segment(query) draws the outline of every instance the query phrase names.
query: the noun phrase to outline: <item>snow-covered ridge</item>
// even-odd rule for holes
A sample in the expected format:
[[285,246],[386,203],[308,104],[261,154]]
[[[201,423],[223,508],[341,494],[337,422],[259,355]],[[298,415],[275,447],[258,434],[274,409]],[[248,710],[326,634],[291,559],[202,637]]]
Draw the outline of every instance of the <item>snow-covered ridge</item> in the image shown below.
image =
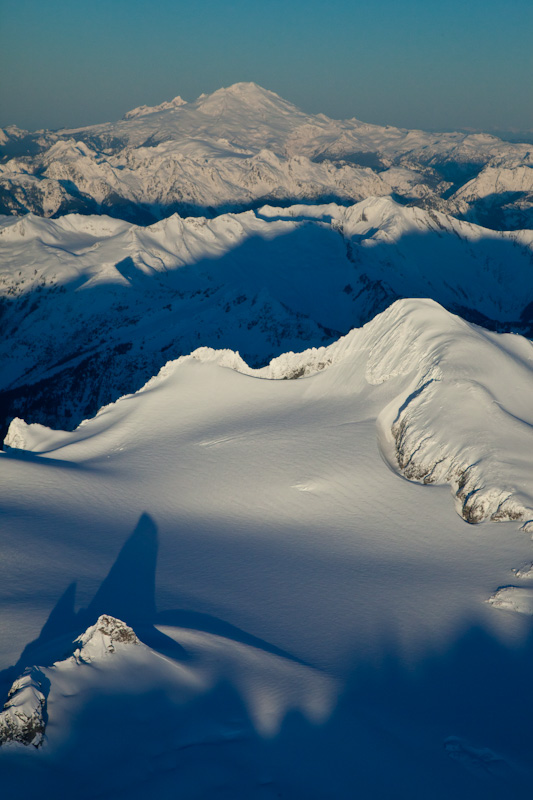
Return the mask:
[[139,641],[133,630],[122,621],[105,614],[99,617],[95,624],[72,642],[73,654],[49,666],[33,666],[25,668],[21,676],[14,681],[3,709],[0,713],[0,746],[9,743],[15,743],[40,747],[44,742],[47,719],[47,696],[50,683],[49,676],[55,672],[67,670],[74,665],[81,665],[100,661],[129,645],[140,645]]
[[173,109],[178,108],[186,103],[180,96],[177,96],[170,101],[165,101],[158,105],[152,107],[143,105],[129,111],[124,115],[123,120],[132,119],[150,114]]
[[71,658],[78,664],[91,662],[106,657],[115,653],[117,649],[127,645],[140,645],[139,640],[132,628],[125,623],[109,615],[104,614],[100,616],[94,625],[90,627],[74,641],[74,652]]
[[0,220],[0,301],[4,310],[0,389],[11,391],[5,415],[72,427],[105,404],[142,386],[163,364],[202,345],[239,351],[248,364],[263,365],[284,352],[325,345],[369,320],[400,296],[429,297],[462,316],[493,328],[528,334],[533,328],[533,314],[529,300],[533,295],[532,232],[497,233],[440,213],[401,206],[391,198],[369,198],[348,208],[334,203],[312,206],[301,204],[285,208],[271,206],[212,219],[176,215],[145,228],[104,216],[67,215],[56,220],[30,215]]
[[430,484],[451,484],[457,511],[467,522],[522,520],[525,530],[533,532],[533,483],[531,476],[533,445],[533,411],[528,399],[533,391],[533,345],[524,339],[487,333],[449,314],[432,301],[397,301],[392,307],[359,330],[355,330],[332,345],[299,353],[285,353],[262,369],[250,370],[237,353],[202,348],[165,366],[141,391],[151,390],[189,359],[213,363],[253,376],[271,380],[302,378],[336,365],[348,370],[348,364],[366,353],[365,378],[369,385],[378,385],[409,375],[407,386],[378,416],[377,425],[381,449],[394,467],[410,480]]
[[[98,693],[98,677],[106,674],[116,692],[125,683],[130,684],[137,674],[150,687],[161,691],[161,678],[175,690],[186,688],[196,693],[209,685],[213,656],[217,664],[229,662],[234,673],[244,672],[247,676],[250,705],[255,706],[257,728],[264,734],[271,735],[283,712],[282,698],[290,685],[309,717],[319,719],[324,713],[323,705],[334,689],[332,682],[305,665],[287,659],[282,652],[263,653],[252,646],[226,639],[220,635],[206,636],[199,631],[171,629],[171,634],[184,639],[195,654],[194,664],[185,667],[167,656],[163,656],[139,639],[133,629],[121,620],[107,614],[101,614],[95,623],[73,641],[62,658],[49,663],[27,667],[13,683],[3,710],[0,714],[0,746],[17,744],[39,748],[47,741],[48,699],[50,694],[55,704],[55,725],[64,725],[69,713],[57,710],[59,705],[69,705],[65,698],[78,697],[78,703],[84,703],[84,694]],[[261,705],[261,683],[266,674],[277,683],[278,697],[268,710]],[[106,721],[104,716],[100,721],[100,737],[106,738]],[[53,649],[63,646],[60,639],[48,645]],[[181,646],[175,643],[172,653],[182,652]],[[163,632],[158,638],[172,642]]]
[[[260,369],[251,369],[237,352],[203,347],[164,366],[140,391],[101,409],[94,420],[85,421],[73,434],[59,434],[58,445],[83,440],[105,418],[105,430],[126,400],[142,404],[144,395],[172,393],[183,367],[193,362],[221,367],[266,380],[298,379],[322,373],[321,391],[328,391],[329,382],[346,393],[383,389],[383,395],[377,394],[376,419],[378,444],[389,465],[410,480],[428,484],[450,484],[458,513],[468,522],[520,520],[525,530],[533,530],[533,485],[531,481],[531,454],[533,450],[533,414],[529,399],[533,390],[533,344],[519,336],[491,334],[452,315],[431,300],[400,300],[360,329],[354,330],[331,345],[298,353],[287,352]],[[28,425],[18,418],[12,422],[4,445],[37,451],[54,449],[54,433],[39,425]]]
[[43,692],[43,681],[44,677],[39,667],[30,667],[25,669],[21,676],[15,680],[9,692],[8,697],[3,709],[0,713],[0,746],[10,742],[26,745],[32,745],[37,748],[43,744],[46,725],[46,698]]

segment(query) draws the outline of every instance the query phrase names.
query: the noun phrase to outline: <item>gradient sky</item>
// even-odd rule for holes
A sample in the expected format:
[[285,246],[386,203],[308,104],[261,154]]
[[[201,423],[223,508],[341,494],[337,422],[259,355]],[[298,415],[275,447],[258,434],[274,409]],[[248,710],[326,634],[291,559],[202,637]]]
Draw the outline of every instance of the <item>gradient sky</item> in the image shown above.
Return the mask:
[[319,0],[98,0],[0,0],[0,126],[13,124],[30,129],[75,126],[118,119],[129,109],[142,104],[155,105],[178,94],[188,100],[239,81],[254,81],[288,99],[306,111],[341,118],[356,117],[364,121],[429,129],[465,128],[533,130],[533,0]]

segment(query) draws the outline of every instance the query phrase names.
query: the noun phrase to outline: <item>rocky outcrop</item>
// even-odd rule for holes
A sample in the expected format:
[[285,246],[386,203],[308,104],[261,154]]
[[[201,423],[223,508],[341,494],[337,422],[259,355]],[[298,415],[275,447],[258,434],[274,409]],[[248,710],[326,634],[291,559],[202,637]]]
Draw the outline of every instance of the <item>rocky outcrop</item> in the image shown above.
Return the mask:
[[[47,668],[43,666],[29,666],[13,683],[3,710],[0,714],[0,746],[10,743],[18,743],[26,746],[31,745],[37,748],[43,745],[47,720],[47,699],[51,680],[46,676]],[[73,641],[73,654],[53,664],[54,669],[60,669],[69,664],[82,665],[96,662],[116,653],[120,649],[141,644],[133,630],[122,621],[105,614],[100,616],[95,624]]]
[[78,664],[89,663],[99,659],[104,658],[115,653],[117,648],[126,645],[138,645],[140,642],[133,630],[123,622],[108,615],[101,615],[95,624],[86,630],[87,631],[74,641],[75,649],[72,657]]
[[46,713],[46,697],[44,691],[44,684],[48,682],[39,668],[34,666],[26,669],[20,677],[15,680],[9,692],[7,701],[0,715],[0,745],[12,742],[26,745],[32,745],[38,749],[43,743],[47,718]]

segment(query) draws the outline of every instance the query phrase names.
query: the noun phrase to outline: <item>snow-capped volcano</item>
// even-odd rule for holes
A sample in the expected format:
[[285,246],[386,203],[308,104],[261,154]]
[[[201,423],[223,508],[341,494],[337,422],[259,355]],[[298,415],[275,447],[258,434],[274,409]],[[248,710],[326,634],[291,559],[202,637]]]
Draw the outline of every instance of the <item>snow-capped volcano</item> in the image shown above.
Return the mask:
[[[145,224],[176,212],[212,215],[215,211],[239,210],[274,201],[281,202],[336,200],[350,204],[371,195],[393,195],[402,202],[445,211],[494,227],[531,227],[531,180],[533,160],[531,145],[505,143],[491,135],[455,133],[430,133],[366,124],[354,119],[341,121],[304,113],[291,103],[253,83],[239,83],[185,103],[180,96],[153,107],[142,106],[127,113],[121,121],[81,128],[33,134],[5,129],[0,150],[5,155],[0,164],[0,200],[5,213],[21,214],[30,211],[50,217],[68,212],[105,213]],[[459,190],[487,167],[505,171],[507,193],[500,204],[494,195],[487,205],[485,190],[473,183],[465,193]],[[65,150],[57,147],[57,142],[67,143]]]
[[117,122],[76,129],[67,129],[57,132],[62,137],[102,139],[118,139],[130,146],[154,146],[163,142],[192,138],[200,141],[216,137],[247,146],[267,147],[269,143],[281,151],[285,140],[293,130],[312,119],[296,107],[273,92],[264,89],[253,83],[238,83],[233,86],[202,95],[195,101],[188,103],[178,96],[174,100],[151,107],[143,106],[126,113],[123,119]]

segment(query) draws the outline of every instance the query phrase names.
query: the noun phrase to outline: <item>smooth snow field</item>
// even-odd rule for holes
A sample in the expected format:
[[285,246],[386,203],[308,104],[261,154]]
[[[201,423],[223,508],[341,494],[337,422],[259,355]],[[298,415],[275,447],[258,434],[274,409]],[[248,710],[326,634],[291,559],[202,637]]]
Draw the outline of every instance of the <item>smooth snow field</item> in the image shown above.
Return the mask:
[[0,457],[2,492],[0,583],[0,671],[3,698],[16,679],[11,705],[0,716],[0,734],[23,712],[37,714],[33,745],[8,741],[0,747],[0,784],[5,797],[86,798],[417,799],[527,798],[533,785],[533,569],[533,469],[533,344],[519,335],[490,333],[459,319],[431,300],[400,300],[366,325],[325,348],[281,356],[264,369],[252,370],[234,352],[205,349],[167,364],[141,391],[121,398],[70,433],[13,421]]

